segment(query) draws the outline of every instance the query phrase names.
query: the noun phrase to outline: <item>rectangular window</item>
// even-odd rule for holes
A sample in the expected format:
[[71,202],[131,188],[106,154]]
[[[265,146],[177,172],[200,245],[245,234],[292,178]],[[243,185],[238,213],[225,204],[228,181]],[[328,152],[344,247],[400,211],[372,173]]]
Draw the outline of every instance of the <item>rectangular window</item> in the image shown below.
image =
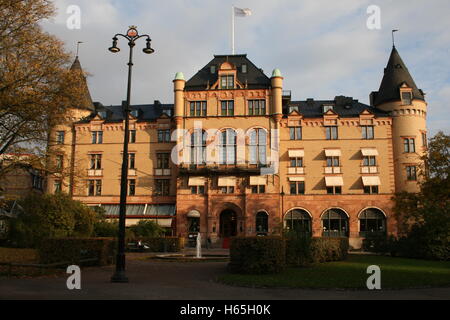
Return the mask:
[[299,168],[303,167],[303,158],[290,158],[290,166],[291,168],[296,167],[301,167]]
[[102,155],[100,154],[91,154],[90,157],[90,167],[88,167],[92,170],[98,170],[102,168],[101,159],[102,161]]
[[412,96],[411,92],[402,92],[402,101],[403,105],[411,105],[412,100]]
[[329,186],[331,187],[327,187],[327,194],[331,194],[329,195],[336,194],[342,194],[342,187],[340,186]]
[[265,185],[260,185],[258,186],[252,186],[252,193],[255,194],[261,194],[265,193]]
[[265,115],[266,113],[266,101],[264,100],[249,100],[248,103],[248,107],[249,109],[248,114],[251,115]]
[[62,190],[62,181],[60,180],[56,180],[54,183],[54,193],[60,193]]
[[234,101],[232,100],[228,101],[221,101],[221,115],[224,116],[233,116],[234,114]]
[[129,133],[129,143],[135,143],[136,141],[136,130],[130,130]]
[[168,153],[157,153],[157,169],[169,169],[169,158],[170,154]]
[[414,153],[415,151],[415,139],[413,138],[404,138],[404,152],[407,153]]
[[362,139],[374,139],[374,126],[362,126]]
[[101,131],[92,131],[92,144],[102,144],[103,140],[103,132]]
[[376,157],[374,156],[364,156],[363,161],[363,166],[376,166]]
[[326,127],[326,139],[329,140],[337,140],[338,138],[338,130],[337,126],[330,126]]
[[170,142],[170,129],[161,129],[157,131],[158,135],[158,141],[159,143],[163,143]]
[[88,195],[91,196],[100,196],[102,191],[102,181],[100,180],[89,180],[88,187]]
[[225,76],[221,76],[221,80],[220,85],[221,83],[221,89],[234,89],[234,76],[232,75],[227,75]]
[[57,170],[61,170],[63,167],[63,155],[57,155],[56,158],[56,168]]
[[302,127],[290,127],[290,140],[301,140],[302,138]]
[[340,167],[340,158],[338,157],[329,157],[325,158],[327,159],[327,167]]
[[170,190],[169,186],[170,180],[166,179],[157,179],[155,180],[156,186],[156,195],[162,196],[166,196],[169,195],[169,190]]
[[198,117],[203,116],[201,117],[206,116],[206,110],[207,110],[206,106],[207,102],[205,101],[197,101],[193,102],[190,102],[190,116],[196,116]]
[[424,131],[422,134],[422,143],[424,148],[427,148],[428,146],[427,135]]
[[129,169],[135,169],[135,154],[133,153],[129,153],[128,163],[129,167]]
[[65,132],[63,131],[57,131],[56,134],[56,140],[57,144],[64,144],[65,136]]
[[225,187],[220,187],[220,192],[223,194],[233,194],[235,189],[233,186],[223,186]]
[[205,187],[203,186],[191,186],[191,194],[204,194],[205,192]]
[[136,181],[135,179],[132,179],[128,180],[128,195],[131,196],[135,196],[136,192]]
[[407,180],[412,181],[416,181],[417,179],[417,167],[415,166],[408,166],[406,167],[407,175]]
[[377,186],[364,186],[364,193],[367,194],[378,194],[379,192],[379,187]]
[[303,181],[298,181],[296,182],[290,182],[290,194],[293,195],[305,194],[305,182]]

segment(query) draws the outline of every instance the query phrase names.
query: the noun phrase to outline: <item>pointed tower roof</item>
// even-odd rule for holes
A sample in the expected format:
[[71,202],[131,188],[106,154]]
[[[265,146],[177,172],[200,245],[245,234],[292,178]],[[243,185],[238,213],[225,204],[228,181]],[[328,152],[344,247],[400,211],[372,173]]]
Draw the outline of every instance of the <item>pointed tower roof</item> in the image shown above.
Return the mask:
[[93,103],[87,83],[86,78],[86,77],[82,68],[78,57],[77,55],[70,69],[72,72],[76,72],[79,76],[83,93],[83,97],[82,101],[77,104],[78,108],[84,109],[93,110],[95,109]]
[[374,100],[374,105],[376,106],[389,101],[401,100],[400,93],[400,87],[405,84],[412,89],[414,99],[425,100],[423,91],[418,88],[407,68],[400,56],[394,45],[387,65],[384,71],[384,75],[378,92],[376,94]]

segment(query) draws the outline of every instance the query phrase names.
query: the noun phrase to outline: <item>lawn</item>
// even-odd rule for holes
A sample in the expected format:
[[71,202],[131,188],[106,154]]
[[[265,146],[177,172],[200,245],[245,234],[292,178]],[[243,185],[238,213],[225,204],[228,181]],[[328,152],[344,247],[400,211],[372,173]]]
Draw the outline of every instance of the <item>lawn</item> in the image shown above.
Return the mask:
[[223,283],[231,285],[259,287],[307,288],[315,288],[334,289],[338,288],[347,289],[367,289],[366,280],[370,275],[366,273],[367,267],[371,265],[378,265],[381,270],[381,289],[419,288],[424,287],[445,287],[450,286],[450,262],[431,261],[367,255],[350,255],[346,261],[332,262],[320,264],[306,268],[287,268],[284,272],[274,275],[250,275],[228,274],[221,276],[218,280]]

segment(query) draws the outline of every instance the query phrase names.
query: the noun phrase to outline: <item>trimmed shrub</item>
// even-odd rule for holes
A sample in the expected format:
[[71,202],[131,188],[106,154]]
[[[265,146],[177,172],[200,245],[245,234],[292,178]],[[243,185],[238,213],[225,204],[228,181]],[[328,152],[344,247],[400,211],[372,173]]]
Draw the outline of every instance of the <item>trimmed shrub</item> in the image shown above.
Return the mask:
[[[138,237],[137,239],[143,241],[141,242],[149,247],[148,251],[155,252],[180,252],[184,247],[184,238],[176,237],[160,237],[156,238],[152,237],[146,238],[148,237]],[[130,240],[127,242],[132,242],[136,240]]]
[[104,219],[99,219],[94,225],[94,229],[93,233],[95,237],[116,237],[118,236],[118,232],[119,226],[118,222],[110,222]]
[[228,270],[233,273],[254,274],[268,274],[281,272],[285,266],[285,240],[281,237],[270,236],[272,237],[236,237],[231,239],[230,254],[230,262],[228,265]]
[[47,264],[63,262],[69,262],[75,264],[79,264],[80,260],[94,258],[99,259],[91,264],[101,266],[113,263],[116,243],[113,239],[109,238],[61,238],[59,239],[46,239],[42,241],[38,249],[40,261],[43,264]]
[[311,245],[311,263],[320,263],[332,261],[339,261],[344,260],[348,257],[349,242],[348,238],[327,238],[324,237],[320,238],[312,238]]
[[129,228],[133,234],[137,237],[156,238],[161,237],[164,233],[164,229],[155,222],[150,220],[140,220],[137,224],[130,227]]
[[286,264],[293,266],[306,266],[317,263],[345,260],[348,254],[349,243],[347,238],[313,238],[297,236],[286,236]]
[[41,195],[33,193],[19,202],[24,211],[17,218],[11,220],[11,226],[9,236],[12,243],[19,247],[23,247],[34,248],[39,246],[41,241],[48,238],[83,237],[90,237],[93,230],[96,214],[90,209],[79,201],[72,200],[68,195],[61,193],[52,195],[48,194]]

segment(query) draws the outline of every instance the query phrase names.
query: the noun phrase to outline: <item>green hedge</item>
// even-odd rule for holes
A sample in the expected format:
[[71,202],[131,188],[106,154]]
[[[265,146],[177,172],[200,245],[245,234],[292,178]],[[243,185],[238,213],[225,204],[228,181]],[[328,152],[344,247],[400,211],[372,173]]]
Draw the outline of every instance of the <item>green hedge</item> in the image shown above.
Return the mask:
[[347,238],[325,238],[327,237],[318,238],[300,237],[293,236],[285,238],[286,242],[286,264],[294,266],[306,266],[317,263],[345,260],[348,254],[349,243]]
[[148,251],[155,252],[180,252],[184,247],[184,238],[176,237],[161,237],[155,238],[139,237],[132,240],[128,240],[127,244],[128,243],[133,243],[141,240],[143,244],[147,245],[149,247]]
[[430,239],[424,236],[418,235],[418,230],[414,233],[410,233],[409,237],[402,237],[398,238],[392,237],[371,237],[363,240],[363,246],[364,250],[382,254],[390,254],[391,256],[398,257],[433,260],[450,261],[450,238],[442,238]]
[[285,268],[285,242],[283,237],[273,237],[236,237],[231,239],[230,254],[230,262],[228,265],[228,270],[233,273],[256,274],[262,274],[279,273]]
[[98,261],[90,264],[95,265],[99,265],[101,266],[110,264],[114,262],[115,251],[116,247],[116,241],[111,238],[62,238],[58,239],[46,239],[42,241],[38,249],[39,253],[40,262],[44,264],[63,262],[69,262],[75,264],[79,264],[82,259],[98,258]]

